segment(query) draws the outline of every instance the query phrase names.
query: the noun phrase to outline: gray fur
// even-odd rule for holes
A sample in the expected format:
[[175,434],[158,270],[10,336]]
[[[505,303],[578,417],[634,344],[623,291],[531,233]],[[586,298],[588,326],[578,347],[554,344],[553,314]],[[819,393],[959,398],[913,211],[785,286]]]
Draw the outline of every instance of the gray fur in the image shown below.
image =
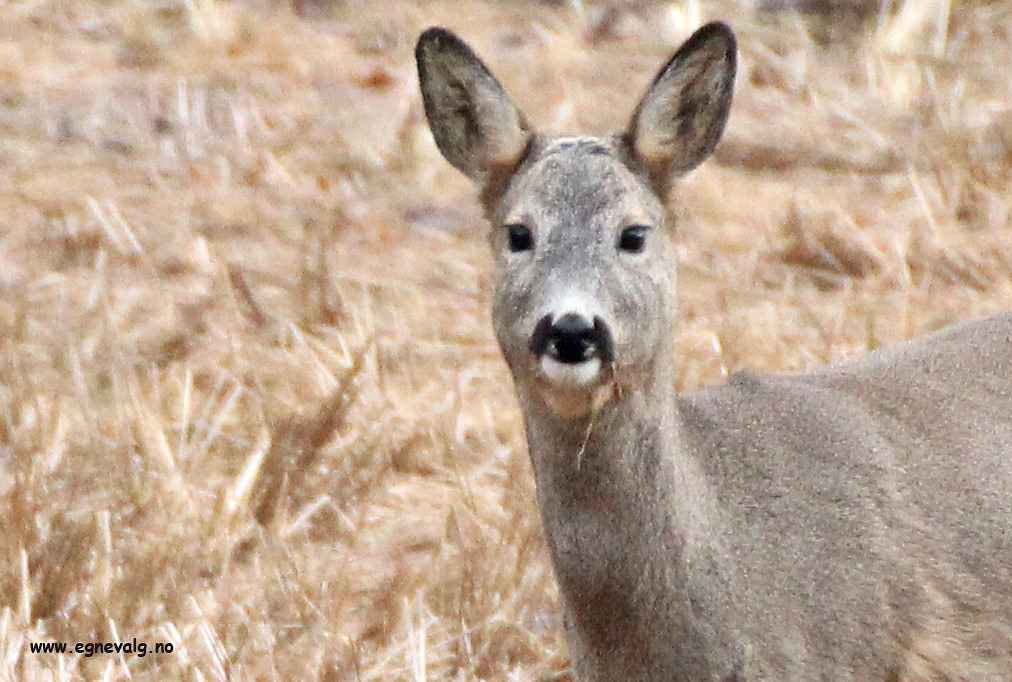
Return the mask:
[[[445,156],[478,181],[492,227],[490,240],[496,263],[494,325],[522,407],[542,516],[564,603],[569,641],[578,680],[589,682],[814,682],[1012,682],[1012,314],[960,326],[807,374],[781,377],[738,372],[723,385],[680,396],[673,392],[674,270],[670,231],[664,227],[663,192],[671,178],[696,166],[712,151],[726,120],[734,74],[734,42],[728,27],[717,24],[699,30],[657,76],[625,133],[610,138],[552,137],[528,133],[501,86],[460,40],[430,29],[418,42],[419,70],[430,124]],[[614,355],[589,384],[576,386],[549,377],[528,343],[537,322],[571,313],[605,321],[614,340]],[[448,44],[458,82],[474,82],[488,100],[479,108],[444,107],[443,47]],[[642,253],[616,248],[621,232],[630,225],[650,226]],[[510,250],[508,226],[522,224],[532,231],[534,248]],[[476,134],[466,138],[441,133],[460,115]]]
[[424,106],[437,146],[450,163],[476,182],[486,182],[488,173],[500,166],[510,168],[519,157],[529,136],[529,126],[521,113],[515,108],[498,81],[479,60],[468,46],[451,32],[440,28],[430,28],[419,41],[416,54],[420,78],[428,84],[423,93]]

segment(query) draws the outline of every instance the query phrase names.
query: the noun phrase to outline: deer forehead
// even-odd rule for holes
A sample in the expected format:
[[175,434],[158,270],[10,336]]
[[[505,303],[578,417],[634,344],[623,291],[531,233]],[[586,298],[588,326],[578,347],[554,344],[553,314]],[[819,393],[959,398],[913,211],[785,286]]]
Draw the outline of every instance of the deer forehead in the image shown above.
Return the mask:
[[533,222],[540,230],[558,226],[585,227],[596,224],[609,227],[625,224],[659,222],[663,215],[663,207],[644,179],[625,163],[619,143],[611,138],[581,136],[546,138],[534,144],[527,162],[523,164],[501,206],[503,222]]

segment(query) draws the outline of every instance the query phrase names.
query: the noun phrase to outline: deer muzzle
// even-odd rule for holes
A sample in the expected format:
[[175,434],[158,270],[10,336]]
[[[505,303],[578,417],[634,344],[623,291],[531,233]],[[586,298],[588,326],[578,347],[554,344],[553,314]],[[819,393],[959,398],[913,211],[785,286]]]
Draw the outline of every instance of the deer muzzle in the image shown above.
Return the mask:
[[539,320],[530,338],[529,348],[538,360],[541,372],[550,383],[573,387],[588,386],[598,382],[603,368],[612,362],[614,350],[613,338],[607,323],[598,315],[592,320],[583,315],[570,312],[558,316],[546,315]]

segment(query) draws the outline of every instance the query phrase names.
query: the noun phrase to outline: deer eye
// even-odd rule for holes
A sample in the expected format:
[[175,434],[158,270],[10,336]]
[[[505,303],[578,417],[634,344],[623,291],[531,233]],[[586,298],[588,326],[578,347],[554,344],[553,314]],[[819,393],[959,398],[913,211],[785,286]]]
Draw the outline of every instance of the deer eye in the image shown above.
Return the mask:
[[531,250],[534,244],[534,239],[530,228],[523,224],[511,224],[506,226],[510,251],[514,253]]
[[629,253],[639,253],[643,251],[645,246],[646,233],[651,229],[645,225],[633,225],[623,229],[618,239],[617,248],[621,251]]

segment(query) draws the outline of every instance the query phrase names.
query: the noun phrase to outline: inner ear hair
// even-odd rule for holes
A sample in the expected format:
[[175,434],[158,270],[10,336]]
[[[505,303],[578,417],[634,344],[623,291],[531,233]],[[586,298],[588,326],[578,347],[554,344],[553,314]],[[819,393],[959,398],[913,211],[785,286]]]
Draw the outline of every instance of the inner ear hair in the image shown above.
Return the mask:
[[737,58],[736,40],[730,28],[725,23],[715,22],[701,27],[680,48],[658,73],[634,112],[623,140],[634,163],[645,169],[658,191],[665,192],[673,178],[691,171],[710,155],[723,134],[732,100]]
[[459,170],[480,185],[484,185],[502,168],[515,166],[527,146],[531,134],[530,127],[522,113],[516,108],[498,80],[465,42],[447,29],[434,27],[423,32],[416,47],[416,58],[425,112],[436,144],[446,159]]

